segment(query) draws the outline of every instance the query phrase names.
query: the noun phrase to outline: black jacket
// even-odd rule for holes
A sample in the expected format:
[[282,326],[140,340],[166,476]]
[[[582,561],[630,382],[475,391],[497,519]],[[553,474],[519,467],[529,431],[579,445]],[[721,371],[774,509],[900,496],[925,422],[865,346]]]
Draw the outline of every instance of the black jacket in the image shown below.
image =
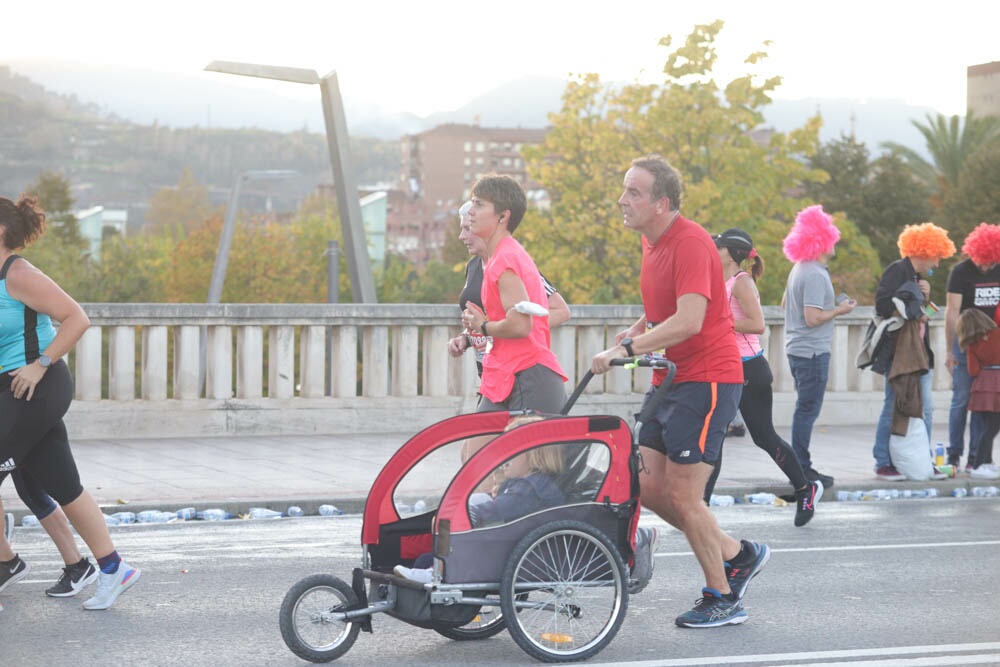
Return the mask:
[[[885,318],[898,314],[892,298],[897,295],[898,290],[907,282],[917,282],[921,277],[916,271],[908,258],[902,258],[889,265],[885,270],[881,278],[876,292],[875,303],[875,311],[878,316]],[[923,339],[925,348],[928,355],[930,369],[934,367],[934,359],[929,340],[929,327],[926,326]]]

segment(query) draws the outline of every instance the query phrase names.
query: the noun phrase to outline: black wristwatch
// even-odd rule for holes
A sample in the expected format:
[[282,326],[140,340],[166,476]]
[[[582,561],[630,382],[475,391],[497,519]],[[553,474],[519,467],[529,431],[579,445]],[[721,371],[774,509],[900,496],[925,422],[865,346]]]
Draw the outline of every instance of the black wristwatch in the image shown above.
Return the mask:
[[482,324],[480,326],[480,331],[484,336],[488,336],[487,331],[487,326],[488,320],[484,320]]
[[50,367],[52,360],[47,354],[43,354],[38,357],[38,361],[40,365],[44,368]]
[[632,345],[633,341],[631,337],[626,337],[621,340],[620,345],[624,348],[626,352],[629,357],[634,357],[635,355]]

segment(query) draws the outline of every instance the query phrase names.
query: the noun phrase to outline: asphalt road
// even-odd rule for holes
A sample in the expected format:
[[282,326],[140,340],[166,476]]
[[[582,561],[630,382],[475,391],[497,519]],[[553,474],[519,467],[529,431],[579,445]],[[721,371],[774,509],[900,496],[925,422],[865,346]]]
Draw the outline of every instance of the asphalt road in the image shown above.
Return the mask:
[[[715,509],[722,526],[736,536],[766,541],[774,551],[767,569],[754,582],[744,600],[751,619],[744,625],[705,630],[677,629],[672,620],[698,598],[702,579],[682,535],[669,529],[661,541],[654,579],[644,593],[631,598],[626,620],[614,641],[587,665],[654,665],[1000,665],[1000,498],[875,501],[822,504],[813,523],[802,529],[793,528],[790,508],[746,505]],[[303,665],[283,644],[278,627],[278,610],[285,592],[295,581],[313,572],[331,572],[347,580],[360,559],[358,516],[113,527],[119,551],[144,570],[141,581],[108,612],[83,612],[79,599],[48,599],[43,592],[62,566],[43,532],[17,528],[14,546],[34,568],[26,580],[0,593],[0,664],[22,667],[76,665]],[[364,634],[336,665],[536,665],[505,633],[480,642],[455,642],[379,614],[372,635]],[[656,517],[643,515],[643,524],[663,525]]]

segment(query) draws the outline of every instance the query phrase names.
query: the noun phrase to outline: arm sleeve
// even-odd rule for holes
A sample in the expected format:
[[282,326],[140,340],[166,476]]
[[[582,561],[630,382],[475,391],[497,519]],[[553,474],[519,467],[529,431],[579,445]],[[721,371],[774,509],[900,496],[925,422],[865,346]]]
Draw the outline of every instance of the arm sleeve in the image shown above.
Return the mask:
[[895,307],[892,301],[894,294],[905,281],[905,273],[900,269],[904,268],[898,264],[892,264],[886,269],[881,278],[875,296],[875,310],[877,315],[883,318],[890,317],[895,314]]
[[803,288],[803,299],[802,303],[803,307],[813,307],[825,310],[826,298],[830,287],[826,277],[818,273],[812,273],[806,277]]

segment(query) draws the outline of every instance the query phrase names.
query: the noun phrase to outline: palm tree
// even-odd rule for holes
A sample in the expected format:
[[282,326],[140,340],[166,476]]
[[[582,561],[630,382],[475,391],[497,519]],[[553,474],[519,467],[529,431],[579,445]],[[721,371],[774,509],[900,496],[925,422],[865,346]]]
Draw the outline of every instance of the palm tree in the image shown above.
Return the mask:
[[961,173],[969,157],[991,139],[1000,135],[1000,118],[990,116],[978,118],[970,111],[962,124],[960,116],[954,115],[948,118],[941,114],[935,117],[928,113],[926,125],[916,121],[910,121],[924,135],[933,163],[929,162],[912,149],[894,142],[883,142],[880,147],[896,152],[907,162],[914,174],[932,190],[938,203],[946,192],[957,185]]

